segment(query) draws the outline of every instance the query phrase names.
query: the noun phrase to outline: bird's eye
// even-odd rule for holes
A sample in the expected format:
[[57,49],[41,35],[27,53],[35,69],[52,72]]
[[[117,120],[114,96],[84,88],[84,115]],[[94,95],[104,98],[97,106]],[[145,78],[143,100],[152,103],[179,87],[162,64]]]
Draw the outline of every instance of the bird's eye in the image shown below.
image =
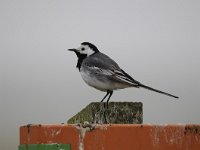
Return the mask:
[[86,48],[81,48],[82,51],[86,50],[84,49]]

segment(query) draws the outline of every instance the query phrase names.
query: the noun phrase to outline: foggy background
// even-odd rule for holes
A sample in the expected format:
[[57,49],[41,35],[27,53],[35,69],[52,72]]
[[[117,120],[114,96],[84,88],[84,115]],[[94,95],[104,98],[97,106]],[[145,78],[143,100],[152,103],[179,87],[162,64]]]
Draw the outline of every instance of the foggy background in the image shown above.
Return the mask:
[[200,104],[199,100],[200,94],[200,71],[199,67],[200,63],[200,1],[196,0],[167,0],[163,1],[151,0],[136,1],[131,0],[111,1],[108,0],[94,1],[38,0],[14,0],[12,1],[0,0],[0,150],[16,150],[19,143],[19,127],[26,124],[33,123],[33,124],[42,123],[48,124],[65,122],[84,107],[94,100],[96,102],[101,100],[105,94],[90,87],[85,84],[75,66],[77,61],[75,54],[67,51],[68,48],[75,48],[79,46],[81,42],[87,41],[96,45],[101,52],[105,53],[115,60],[121,67],[135,79],[145,84],[153,87],[179,96],[180,98],[176,99],[143,89],[136,89],[132,88],[116,91],[113,95],[110,101],[138,101],[143,102],[144,108],[144,123],[162,124],[175,123],[200,123]]

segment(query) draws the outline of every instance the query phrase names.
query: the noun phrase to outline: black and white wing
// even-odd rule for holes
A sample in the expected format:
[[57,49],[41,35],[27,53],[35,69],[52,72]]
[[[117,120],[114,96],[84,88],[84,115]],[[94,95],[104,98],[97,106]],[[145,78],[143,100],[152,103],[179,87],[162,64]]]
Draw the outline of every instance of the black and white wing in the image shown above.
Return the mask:
[[114,80],[112,81],[118,82],[122,84],[125,84],[130,86],[139,87],[139,82],[133,79],[133,78],[120,68],[116,62],[106,55],[102,53],[97,53],[93,55],[91,55],[93,56],[89,58],[91,59],[85,59],[87,60],[83,62],[85,67],[86,65],[88,69],[91,70],[91,73],[95,73],[96,76],[105,76],[110,79],[108,80]]

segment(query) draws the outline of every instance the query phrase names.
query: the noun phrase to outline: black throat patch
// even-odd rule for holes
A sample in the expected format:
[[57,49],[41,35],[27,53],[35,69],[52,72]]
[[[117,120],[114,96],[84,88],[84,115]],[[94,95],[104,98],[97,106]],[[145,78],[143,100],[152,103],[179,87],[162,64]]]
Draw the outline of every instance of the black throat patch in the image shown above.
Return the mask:
[[87,54],[81,54],[75,51],[76,55],[77,55],[78,59],[76,67],[77,68],[79,69],[79,72],[83,61],[87,56]]

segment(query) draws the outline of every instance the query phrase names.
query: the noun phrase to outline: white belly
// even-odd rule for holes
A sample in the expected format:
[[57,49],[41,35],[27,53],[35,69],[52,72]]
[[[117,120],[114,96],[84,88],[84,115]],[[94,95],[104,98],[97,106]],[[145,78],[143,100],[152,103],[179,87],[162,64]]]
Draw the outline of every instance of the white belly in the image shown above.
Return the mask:
[[110,90],[110,91],[118,89],[121,89],[129,87],[129,86],[121,84],[122,83],[114,83],[111,81],[107,79],[103,79],[103,81],[101,78],[101,80],[95,77],[96,76],[92,76],[89,74],[90,73],[86,71],[82,72],[84,71],[80,71],[82,78],[88,85],[93,87],[99,90],[104,91]]
[[95,77],[90,75],[89,72],[81,72],[83,71],[80,72],[83,80],[89,85],[97,89],[102,91],[113,90],[114,88],[110,82],[105,80],[106,81],[101,81],[96,78]]

